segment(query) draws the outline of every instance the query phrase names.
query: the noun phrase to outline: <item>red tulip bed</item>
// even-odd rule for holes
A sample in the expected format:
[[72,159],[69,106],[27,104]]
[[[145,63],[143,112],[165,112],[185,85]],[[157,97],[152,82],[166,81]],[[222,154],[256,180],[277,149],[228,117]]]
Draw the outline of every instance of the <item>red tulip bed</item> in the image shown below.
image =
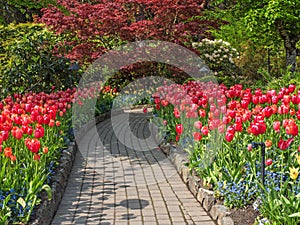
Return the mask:
[[49,94],[43,93],[27,93],[23,95],[17,94],[7,97],[0,102],[0,160],[1,164],[0,169],[0,224],[9,224],[21,222],[28,222],[35,207],[40,202],[39,195],[42,190],[46,190],[50,196],[51,193],[49,183],[58,159],[60,155],[60,150],[66,146],[67,133],[70,127],[71,118],[70,111],[74,90],[68,89],[69,90],[53,92]]
[[[264,217],[274,224],[298,224],[300,215],[300,179],[298,175],[300,166],[300,147],[298,131],[300,116],[300,90],[293,85],[276,90],[261,91],[261,89],[253,90],[238,84],[229,88],[211,82],[203,83],[196,81],[190,81],[182,85],[176,84],[161,86],[153,96],[154,108],[154,116],[161,118],[161,133],[169,141],[174,141],[188,152],[189,162],[189,167],[197,173],[207,188],[214,190],[215,196],[221,200],[227,206],[231,208],[241,208],[252,205],[260,212],[260,218]],[[261,148],[265,144],[265,172],[264,185],[262,181],[262,153]]]
[[[63,91],[54,91],[49,94],[43,92],[39,93],[26,93],[22,95],[16,94],[7,97],[0,102],[0,224],[27,223],[34,214],[36,208],[41,200],[41,194],[43,190],[47,193],[49,198],[51,198],[51,190],[50,186],[52,177],[55,172],[61,152],[73,137],[73,133],[71,117],[72,112],[71,108],[73,104],[82,104],[81,99],[92,98],[97,94],[101,102],[109,106],[97,103],[98,113],[109,110],[112,100],[116,93],[109,87],[105,87],[99,92],[96,90],[83,90],[75,94],[76,88]],[[77,101],[74,103],[75,96]]]

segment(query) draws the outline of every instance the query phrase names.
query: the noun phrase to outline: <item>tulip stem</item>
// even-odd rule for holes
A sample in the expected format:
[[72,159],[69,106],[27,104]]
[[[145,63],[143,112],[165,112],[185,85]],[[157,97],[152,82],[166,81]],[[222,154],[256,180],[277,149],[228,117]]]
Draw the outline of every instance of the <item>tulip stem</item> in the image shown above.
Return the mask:
[[253,142],[252,145],[253,148],[255,148],[259,146],[261,147],[261,172],[262,180],[262,184],[264,187],[265,181],[265,143],[263,142]]
[[261,149],[261,154],[262,158],[261,165],[262,181],[262,185],[264,186],[265,180],[265,143],[263,142],[260,143]]

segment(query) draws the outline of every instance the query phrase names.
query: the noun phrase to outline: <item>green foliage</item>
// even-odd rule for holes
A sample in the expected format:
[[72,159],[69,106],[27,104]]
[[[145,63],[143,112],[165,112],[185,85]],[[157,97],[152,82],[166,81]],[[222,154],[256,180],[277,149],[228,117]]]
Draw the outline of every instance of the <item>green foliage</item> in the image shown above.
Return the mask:
[[[211,30],[212,34],[214,38],[223,40],[230,43],[232,47],[236,48],[240,55],[235,61],[241,79],[237,81],[239,82],[247,84],[255,83],[258,81],[263,81],[264,85],[269,80],[265,80],[260,71],[266,71],[274,77],[279,77],[281,70],[285,67],[284,48],[281,38],[275,30],[267,32],[258,32],[249,27],[249,23],[242,12],[231,8],[228,10],[219,10],[215,9],[212,11],[208,11],[207,14],[211,14],[215,18],[221,18],[229,23],[223,25],[217,30]],[[233,5],[230,7],[238,7]],[[258,23],[259,28],[262,27]]]
[[298,211],[300,207],[300,194],[296,194],[290,189],[293,189],[295,185],[293,181],[287,180],[282,185],[280,190],[270,188],[269,192],[265,191],[266,197],[262,199],[262,203],[260,207],[260,211],[262,215],[268,217],[269,221],[271,221],[273,225],[279,225],[283,224],[292,225],[298,225],[299,219],[299,213]]
[[282,84],[288,85],[290,84],[294,84],[297,86],[295,87],[300,87],[300,72],[292,73],[288,70],[283,72],[281,77],[276,79],[272,78],[274,77],[267,76],[266,79],[270,80],[269,81],[267,85],[262,88],[266,90],[269,89],[274,89],[278,91],[282,86]]
[[[229,22],[219,28],[221,29],[211,31],[214,37],[231,43],[233,47],[239,51],[240,57],[237,64],[245,81],[249,80],[253,82],[264,79],[259,71],[266,71],[276,77],[280,76],[281,71],[287,68],[288,65],[292,65],[291,71],[295,71],[296,59],[295,55],[298,50],[299,53],[299,45],[297,50],[296,44],[300,39],[299,24],[300,18],[299,9],[300,1],[278,0],[280,1],[256,1],[240,0],[232,2],[221,0],[215,0],[210,3],[212,9],[206,12],[210,17],[224,20]],[[267,83],[268,79],[263,82]]]
[[65,88],[73,86],[80,78],[78,70],[70,70],[70,61],[63,57],[54,56],[54,50],[59,51],[59,43],[63,40],[62,37],[57,37],[39,24],[26,23],[17,25],[12,24],[6,27],[0,27],[0,38],[1,42],[0,49],[0,84],[1,90],[4,95],[16,92],[23,92],[31,90],[36,91],[47,91],[53,86],[60,88]]
[[7,25],[11,23],[21,23],[33,21],[34,16],[38,14],[40,14],[40,10],[43,8],[48,6],[49,4],[54,5],[60,9],[65,13],[67,13],[67,10],[62,6],[57,3],[56,0],[0,0],[0,24]]

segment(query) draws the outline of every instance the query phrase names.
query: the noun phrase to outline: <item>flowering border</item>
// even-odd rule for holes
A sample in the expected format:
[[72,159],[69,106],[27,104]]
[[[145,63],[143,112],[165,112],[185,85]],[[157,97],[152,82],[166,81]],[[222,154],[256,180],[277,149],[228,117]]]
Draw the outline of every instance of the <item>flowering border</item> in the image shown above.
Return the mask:
[[187,161],[187,155],[182,149],[177,146],[172,145],[169,143],[159,145],[162,151],[163,151],[173,164],[181,178],[195,198],[202,206],[214,221],[219,225],[234,225],[234,221],[230,216],[230,212],[229,208],[223,205],[216,204],[217,202],[214,196],[214,192],[200,187],[200,181],[199,177],[195,175],[195,173],[190,171],[190,169],[186,165]]

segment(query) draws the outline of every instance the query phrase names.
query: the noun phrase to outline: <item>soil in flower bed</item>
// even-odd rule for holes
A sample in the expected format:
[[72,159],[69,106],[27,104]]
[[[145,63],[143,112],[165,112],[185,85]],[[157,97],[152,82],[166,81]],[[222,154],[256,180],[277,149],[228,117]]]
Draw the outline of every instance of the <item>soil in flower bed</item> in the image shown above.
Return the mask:
[[254,210],[252,205],[250,205],[245,208],[241,209],[233,209],[231,210],[231,214],[230,216],[233,220],[235,225],[253,225],[255,222],[255,220],[259,214],[259,212]]

